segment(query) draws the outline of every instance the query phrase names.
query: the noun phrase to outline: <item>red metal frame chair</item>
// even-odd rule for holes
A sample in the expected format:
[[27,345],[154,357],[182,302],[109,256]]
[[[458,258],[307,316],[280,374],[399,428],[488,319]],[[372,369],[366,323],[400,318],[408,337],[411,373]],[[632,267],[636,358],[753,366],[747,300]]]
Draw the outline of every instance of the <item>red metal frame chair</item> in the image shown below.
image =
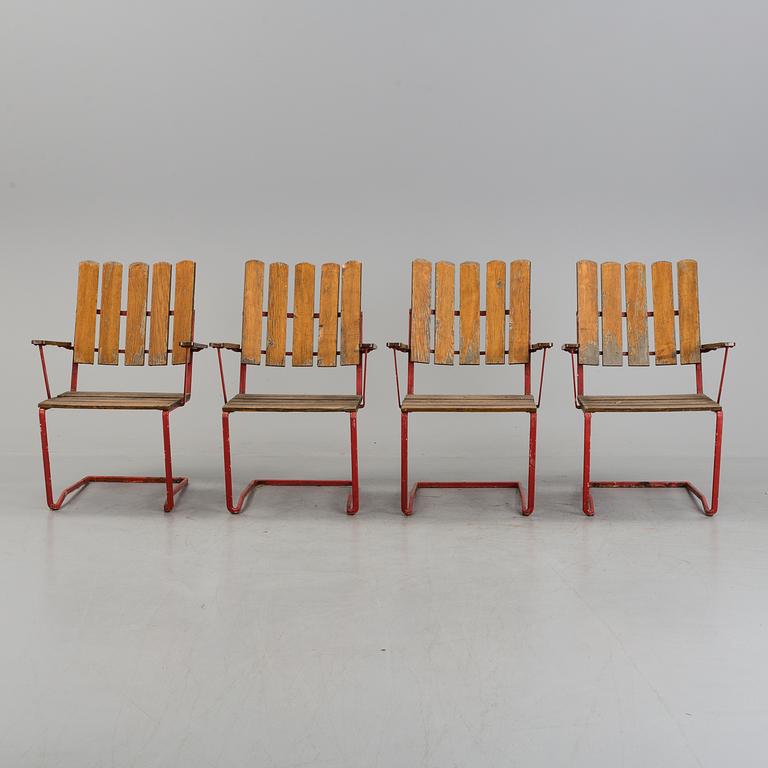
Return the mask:
[[[188,477],[173,477],[169,419],[170,412],[185,405],[191,397],[193,354],[206,346],[194,343],[194,306],[195,262],[183,260],[176,265],[174,308],[170,307],[172,266],[164,262],[154,263],[152,270],[151,310],[147,310],[149,267],[143,263],[131,264],[128,271],[127,310],[121,310],[123,266],[111,261],[103,265],[100,303],[99,298],[99,264],[87,260],[79,265],[74,342],[64,341],[32,340],[39,350],[47,399],[38,404],[47,503],[51,510],[59,510],[69,495],[92,483],[160,483],[166,486],[165,512],[173,510],[175,496],[188,484]],[[52,486],[46,415],[49,409],[153,410],[161,411],[165,462],[165,477],[109,476],[88,475],[66,488],[55,499]],[[118,365],[120,355],[124,355],[124,365],[143,366],[147,356],[150,366],[167,365],[170,353],[172,365],[184,365],[183,391],[178,393],[78,391],[79,365]],[[51,395],[45,355],[47,345],[73,351],[69,390],[55,397]],[[174,317],[172,349],[168,349],[170,317]],[[121,320],[125,317],[125,346],[120,348]],[[146,349],[146,317],[150,317],[150,344]],[[98,342],[96,347],[97,315],[99,319]]]
[[[671,262],[659,261],[652,264],[652,298],[654,311],[647,311],[645,264],[635,262],[624,265],[625,308],[622,312],[621,265],[614,262],[602,263],[600,271],[600,305],[598,301],[598,271],[596,262],[583,260],[577,263],[577,344],[566,344],[562,348],[571,354],[574,402],[584,415],[584,438],[582,503],[584,515],[594,516],[594,504],[590,488],[683,488],[699,500],[706,515],[713,516],[718,510],[723,414],[720,404],[729,349],[735,346],[734,342],[700,344],[700,333],[697,262],[691,259],[677,262],[677,283],[678,309],[674,308],[673,271]],[[590,477],[591,465],[591,422],[594,413],[641,412],[680,412],[684,411],[711,412],[715,413],[715,443],[711,502],[689,481],[592,481]],[[620,396],[584,395],[584,365],[622,366],[626,356],[629,366],[648,366],[653,355],[656,365],[676,365],[679,359],[681,365],[695,365],[696,392],[691,394]],[[717,399],[713,400],[703,393],[702,353],[722,348],[724,352]],[[648,317],[653,317],[654,351],[649,350]],[[626,318],[626,351],[622,342]],[[678,318],[678,337],[674,317]]]
[[[459,308],[455,309],[455,265],[441,260],[435,266],[435,304],[432,304],[432,262],[417,259],[412,264],[411,305],[409,316],[409,343],[390,342],[386,345],[393,350],[398,402],[401,412],[401,510],[407,516],[412,515],[416,492],[423,488],[515,488],[520,496],[523,515],[531,515],[534,509],[535,488],[537,411],[540,404],[547,350],[551,342],[530,344],[530,261],[520,260],[511,262],[509,272],[509,294],[507,302],[506,262],[492,260],[486,264],[486,310],[480,309],[480,268],[477,262],[465,262],[460,265],[459,292]],[[530,424],[527,498],[520,483],[509,481],[483,482],[418,482],[408,491],[408,423],[409,413],[443,413],[528,413]],[[419,395],[414,392],[415,364],[433,362],[438,365],[453,365],[456,354],[461,365],[479,365],[481,356],[487,364],[519,364],[524,366],[524,393],[497,395]],[[542,350],[543,354],[537,400],[531,396],[531,353]],[[396,352],[408,354],[407,395],[401,398]],[[485,318],[486,349],[480,349],[481,318]],[[455,321],[459,317],[459,350],[454,349]],[[508,349],[506,330],[508,325]]]
[[[242,336],[241,344],[216,342],[209,345],[217,350],[224,403],[222,417],[226,505],[231,514],[239,513],[252,491],[261,486],[342,486],[351,488],[346,505],[348,515],[354,515],[359,508],[357,413],[365,404],[368,353],[376,349],[376,345],[362,343],[363,316],[361,309],[361,263],[351,260],[342,266],[330,262],[321,266],[319,312],[315,312],[315,266],[308,263],[296,264],[294,274],[294,312],[287,312],[289,267],[283,263],[271,263],[269,267],[268,308],[263,312],[264,262],[252,260],[245,265]],[[350,422],[351,464],[351,480],[257,479],[247,484],[235,504],[232,483],[230,432],[230,415],[237,412],[250,413],[279,412],[297,412],[348,413]],[[316,357],[318,367],[335,367],[338,360],[342,366],[355,365],[355,395],[246,394],[248,365],[259,365],[263,355],[267,366],[285,366],[285,357],[291,357],[292,367],[312,367]],[[222,357],[223,348],[240,353],[239,391],[235,397],[228,399]],[[286,319],[292,320],[292,350],[286,350]],[[315,348],[314,321],[318,319],[318,340]],[[264,318],[266,321],[266,346],[262,348]],[[341,322],[341,339],[338,345],[339,318]]]

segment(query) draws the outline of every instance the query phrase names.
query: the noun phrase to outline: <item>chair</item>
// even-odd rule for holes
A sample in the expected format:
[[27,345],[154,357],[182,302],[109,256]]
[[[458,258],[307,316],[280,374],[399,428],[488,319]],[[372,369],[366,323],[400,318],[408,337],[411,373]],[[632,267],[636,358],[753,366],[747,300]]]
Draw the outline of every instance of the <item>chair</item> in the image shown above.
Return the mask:
[[[357,430],[357,411],[364,407],[368,355],[377,346],[362,343],[361,280],[361,263],[351,260],[342,266],[333,263],[323,264],[320,270],[319,312],[315,312],[315,266],[306,262],[295,265],[293,312],[287,312],[289,269],[285,263],[271,263],[268,270],[269,286],[266,312],[263,308],[264,262],[251,260],[245,266],[241,344],[215,342],[209,345],[217,350],[224,403],[222,412],[226,505],[231,514],[239,513],[250,493],[259,486],[342,486],[351,488],[346,505],[348,515],[354,515],[359,509]],[[230,437],[230,418],[232,413],[261,413],[265,412],[293,412],[348,413],[350,422],[351,460],[351,480],[259,479],[250,482],[234,504],[232,481]],[[263,355],[267,366],[285,366],[285,358],[290,356],[292,367],[312,367],[316,357],[318,367],[355,366],[355,394],[324,395],[254,394],[246,393],[248,366],[260,364]],[[239,392],[234,398],[228,399],[222,359],[223,348],[240,353]],[[292,349],[287,351],[287,318],[292,321]],[[266,345],[262,348],[263,318],[266,318]],[[318,320],[318,339],[315,347],[315,320]],[[339,318],[341,322],[341,338],[338,344]]]
[[[39,350],[47,399],[38,404],[47,503],[51,510],[58,510],[69,495],[92,483],[161,483],[166,485],[165,512],[173,510],[175,496],[188,484],[188,477],[173,477],[169,422],[169,413],[189,402],[192,386],[193,353],[206,346],[194,343],[194,308],[195,262],[183,260],[176,265],[174,308],[170,307],[172,268],[169,263],[159,262],[152,266],[151,310],[147,310],[149,266],[143,263],[131,264],[128,271],[127,310],[121,310],[123,265],[113,262],[104,263],[101,273],[101,294],[99,303],[99,263],[86,261],[79,264],[74,342],[64,341],[32,340]],[[165,460],[165,477],[106,476],[88,475],[66,488],[55,500],[52,488],[46,412],[55,409],[152,410],[161,411]],[[150,366],[166,366],[170,357],[172,365],[184,365],[183,391],[174,393],[91,391],[78,390],[79,366],[84,365],[118,365],[121,354],[126,366],[144,366],[147,355]],[[45,349],[48,345],[72,351],[70,389],[52,398],[46,364]],[[121,320],[125,318],[124,348],[120,348]],[[170,317],[173,317],[172,349],[168,349]],[[150,317],[149,348],[146,349],[146,318]],[[98,316],[98,347],[96,342]]]
[[[582,260],[577,263],[577,344],[566,344],[562,348],[571,354],[574,402],[584,415],[584,439],[582,505],[584,514],[592,516],[595,510],[590,488],[683,488],[700,501],[706,515],[713,516],[718,510],[723,413],[720,403],[729,349],[736,345],[732,342],[700,344],[700,334],[697,262],[691,259],[677,262],[677,285],[678,309],[674,308],[672,263],[667,261],[653,262],[651,270],[653,311],[647,311],[646,268],[643,263],[628,263],[624,266],[625,310],[622,312],[621,265],[614,262],[603,262],[600,267],[600,288],[598,292],[598,270],[595,261]],[[711,505],[697,488],[687,481],[607,481],[595,482],[590,479],[591,463],[591,422],[594,413],[651,413],[684,411],[711,412],[715,413],[715,442]],[[649,366],[651,356],[657,366],[678,364],[678,355],[680,364],[695,366],[695,393],[667,395],[584,395],[584,366],[623,366],[625,356],[629,366]],[[703,393],[702,354],[722,348],[724,352],[717,399],[713,400]],[[648,317],[653,317],[653,338],[655,351],[649,351]],[[624,348],[624,318],[626,318],[626,352]],[[675,317],[679,320],[676,334]]]
[[[407,517],[412,514],[417,490],[424,488],[517,488],[524,516],[534,511],[537,413],[540,404],[546,354],[552,343],[530,344],[530,261],[512,261],[509,270],[509,295],[507,300],[506,262],[492,260],[486,264],[486,310],[480,308],[480,265],[475,262],[462,262],[459,271],[459,309],[455,308],[455,265],[441,260],[435,266],[435,302],[432,304],[432,262],[417,259],[412,265],[408,344],[390,342],[386,345],[393,350],[398,401],[401,412],[401,510]],[[530,425],[527,500],[519,482],[418,482],[408,491],[408,421],[410,413],[528,413]],[[483,357],[486,364],[503,365],[524,365],[524,393],[491,395],[447,394],[415,394],[415,364],[453,365],[456,354],[460,365],[478,365]],[[531,353],[542,350],[543,354],[537,400],[531,396]],[[407,395],[401,398],[397,359],[397,351],[408,355]],[[459,350],[454,349],[455,317],[459,317]],[[485,350],[481,349],[481,318],[485,318]],[[506,332],[509,328],[507,348]]]

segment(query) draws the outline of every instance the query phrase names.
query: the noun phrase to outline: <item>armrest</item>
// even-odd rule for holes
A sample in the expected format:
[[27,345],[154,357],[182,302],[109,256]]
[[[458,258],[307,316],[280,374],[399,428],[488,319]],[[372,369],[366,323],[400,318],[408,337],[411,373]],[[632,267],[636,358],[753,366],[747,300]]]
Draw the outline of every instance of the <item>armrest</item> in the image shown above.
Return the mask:
[[70,350],[74,348],[72,343],[67,341],[59,341],[45,340],[35,339],[30,342],[34,345],[39,347],[50,346],[54,346]]
[[179,341],[179,346],[183,348],[190,349],[194,352],[200,351],[207,348],[206,344],[197,343],[189,341]]
[[360,346],[360,351],[365,354],[369,353],[377,349],[377,345],[372,343],[362,343]]
[[410,346],[406,344],[398,342],[387,342],[386,346],[391,349],[397,351],[405,353],[410,353]]
[[535,352],[547,349],[552,348],[553,344],[552,342],[539,342],[530,345],[530,352]]
[[700,350],[703,353],[713,351],[721,348],[728,349],[735,347],[735,342],[727,341],[718,342],[705,344],[701,345]]
[[241,352],[241,346],[235,343],[221,342],[211,342],[208,346],[214,349],[227,349],[236,352]]
[[571,343],[562,345],[562,350],[568,352],[572,354],[577,353],[580,345]]

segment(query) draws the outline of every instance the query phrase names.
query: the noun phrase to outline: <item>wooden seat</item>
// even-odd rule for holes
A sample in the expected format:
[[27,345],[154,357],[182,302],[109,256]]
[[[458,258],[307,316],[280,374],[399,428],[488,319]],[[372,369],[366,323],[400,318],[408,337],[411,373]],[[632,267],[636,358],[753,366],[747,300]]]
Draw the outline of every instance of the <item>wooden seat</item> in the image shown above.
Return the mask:
[[144,410],[167,410],[182,405],[184,401],[183,393],[120,392],[119,392],[67,391],[55,397],[40,402],[39,407],[44,409],[55,408],[82,409]]
[[292,394],[238,394],[227,402],[223,407],[224,412],[357,412],[361,402],[361,397],[356,395],[314,395]]
[[536,405],[532,395],[495,395],[443,394],[407,394],[403,400],[401,408],[402,412],[514,412],[527,412],[531,413],[536,411]]
[[621,396],[607,395],[582,395],[577,398],[580,408],[586,412],[672,412],[695,411],[721,411],[721,406],[705,394],[688,394]]

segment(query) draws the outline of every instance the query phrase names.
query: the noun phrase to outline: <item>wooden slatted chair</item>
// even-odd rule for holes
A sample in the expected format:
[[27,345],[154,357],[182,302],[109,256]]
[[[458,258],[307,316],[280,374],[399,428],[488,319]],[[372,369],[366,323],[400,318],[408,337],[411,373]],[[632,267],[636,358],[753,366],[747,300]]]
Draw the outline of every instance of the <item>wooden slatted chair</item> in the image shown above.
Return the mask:
[[[406,515],[412,515],[416,492],[422,488],[512,488],[518,491],[524,516],[534,511],[537,413],[541,398],[546,352],[552,343],[530,344],[530,261],[521,260],[510,262],[508,284],[505,261],[489,261],[486,266],[486,310],[480,310],[480,265],[475,262],[463,262],[459,269],[459,308],[455,302],[455,265],[441,260],[435,265],[434,292],[435,300],[432,304],[433,265],[429,261],[417,260],[412,263],[411,304],[409,319],[409,343],[390,342],[386,345],[393,350],[398,401],[401,412],[401,510]],[[526,498],[519,482],[418,482],[408,491],[408,423],[409,413],[443,413],[528,413],[530,423],[528,489]],[[453,365],[456,354],[461,365],[479,365],[481,358],[488,364],[524,365],[524,394],[474,395],[416,394],[414,388],[415,364],[433,362],[438,365]],[[531,396],[531,353],[541,349],[543,353],[537,400]],[[408,354],[407,395],[401,398],[396,352]],[[485,318],[485,349],[481,349],[481,318]],[[459,350],[455,349],[454,335],[457,316],[459,327]]]
[[[671,262],[661,261],[651,264],[653,311],[647,311],[646,268],[643,263],[628,263],[624,267],[625,309],[622,311],[621,265],[612,261],[600,264],[600,285],[598,289],[598,265],[593,261],[582,260],[577,263],[577,344],[566,344],[562,348],[571,354],[575,406],[584,413],[583,512],[590,517],[595,512],[590,488],[683,488],[699,499],[706,514],[712,517],[718,508],[723,412],[720,404],[728,353],[734,342],[700,343],[700,331],[697,263],[692,259],[677,262],[677,285],[678,309],[674,309],[673,268]],[[684,411],[714,412],[716,420],[713,476],[711,502],[690,482],[634,481],[593,482],[590,477],[592,415],[596,413],[639,413]],[[622,366],[626,356],[629,366],[649,366],[651,356],[659,366],[680,364],[695,366],[696,392],[689,394],[621,396],[584,395],[584,366]],[[723,348],[724,353],[717,400],[704,395],[701,354]],[[649,349],[648,317],[653,317],[654,352]],[[626,327],[626,350],[623,340]],[[679,320],[676,334],[675,317]]]
[[[163,483],[166,487],[165,512],[173,510],[175,496],[189,483],[187,477],[173,477],[169,422],[170,412],[186,404],[191,397],[193,353],[206,346],[194,343],[194,316],[195,262],[182,260],[176,266],[174,305],[171,310],[172,265],[164,262],[155,263],[152,268],[151,309],[147,309],[150,267],[143,263],[131,264],[128,271],[127,310],[121,310],[123,275],[122,263],[106,262],[101,270],[101,294],[99,298],[99,263],[84,261],[79,266],[74,342],[64,341],[32,340],[39,350],[47,399],[38,404],[47,502],[51,510],[59,510],[68,495],[92,483]],[[161,412],[165,461],[165,477],[104,476],[88,475],[66,489],[55,499],[52,488],[46,414],[51,409],[157,410]],[[150,366],[166,366],[170,357],[172,365],[185,365],[183,391],[174,393],[78,391],[78,374],[80,365],[118,365],[121,354],[126,366],[143,366],[147,357]],[[72,350],[70,389],[52,398],[44,352],[47,345]],[[146,317],[150,319],[150,347],[146,348]],[[120,348],[121,320],[125,317],[124,348]],[[168,348],[171,316],[173,320],[172,348]]]
[[[351,488],[346,505],[347,514],[354,515],[359,509],[357,430],[357,411],[364,407],[368,352],[375,350],[377,345],[362,343],[361,279],[362,267],[358,261],[350,261],[341,266],[334,263],[323,264],[320,270],[319,312],[315,312],[315,266],[308,263],[296,264],[294,272],[294,312],[287,312],[289,268],[285,263],[270,263],[268,270],[269,287],[266,311],[263,306],[265,264],[252,259],[246,263],[245,271],[241,344],[214,342],[209,345],[217,350],[224,403],[222,411],[226,504],[231,513],[239,513],[250,493],[259,486],[343,486]],[[348,413],[350,422],[351,458],[351,480],[257,479],[248,483],[235,504],[232,483],[229,416],[235,413],[293,412]],[[248,366],[260,364],[263,355],[267,366],[285,366],[285,357],[290,357],[292,367],[312,367],[316,357],[318,367],[355,366],[356,386],[354,394],[328,395],[246,394]],[[227,393],[222,357],[223,348],[240,353],[239,393],[229,400]],[[287,318],[292,321],[292,349],[287,349]],[[266,345],[262,347],[264,319],[266,319]],[[315,320],[318,320],[318,340],[315,348]],[[339,342],[339,318],[341,322],[341,337]]]

